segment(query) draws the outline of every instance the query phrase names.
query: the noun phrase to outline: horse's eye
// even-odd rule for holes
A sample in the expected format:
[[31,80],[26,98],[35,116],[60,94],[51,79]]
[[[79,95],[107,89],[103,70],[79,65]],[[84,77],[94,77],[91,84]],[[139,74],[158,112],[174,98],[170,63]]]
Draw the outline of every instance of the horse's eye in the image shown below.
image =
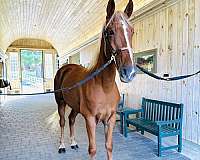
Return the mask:
[[132,27],[131,31],[134,35],[134,29]]
[[106,32],[107,36],[111,36],[114,35],[114,31],[112,30],[107,30]]
[[114,35],[114,31],[112,30],[105,30],[105,35],[106,37]]
[[113,30],[110,30],[108,31],[108,35],[111,35],[109,36],[114,35],[114,31]]

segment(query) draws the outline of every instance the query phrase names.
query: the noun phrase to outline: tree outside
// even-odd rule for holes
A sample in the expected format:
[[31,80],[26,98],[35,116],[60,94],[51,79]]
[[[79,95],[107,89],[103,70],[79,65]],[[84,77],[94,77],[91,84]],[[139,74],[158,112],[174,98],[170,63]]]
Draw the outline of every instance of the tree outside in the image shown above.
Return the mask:
[[43,66],[42,51],[32,50],[21,50],[21,60],[22,78],[22,88],[28,86],[34,88],[38,88],[40,85],[42,88],[43,84]]

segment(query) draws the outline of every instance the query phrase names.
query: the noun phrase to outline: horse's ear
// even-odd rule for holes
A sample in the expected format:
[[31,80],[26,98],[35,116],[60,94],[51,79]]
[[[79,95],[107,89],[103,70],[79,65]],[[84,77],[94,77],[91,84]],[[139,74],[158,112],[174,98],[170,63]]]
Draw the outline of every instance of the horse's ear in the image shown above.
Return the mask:
[[126,13],[128,17],[131,17],[133,10],[133,2],[134,1],[130,0],[129,1],[128,5],[127,5],[125,10],[124,11],[125,15]]
[[107,13],[106,20],[109,20],[112,16],[114,14],[115,8],[115,4],[114,0],[109,0],[107,7]]

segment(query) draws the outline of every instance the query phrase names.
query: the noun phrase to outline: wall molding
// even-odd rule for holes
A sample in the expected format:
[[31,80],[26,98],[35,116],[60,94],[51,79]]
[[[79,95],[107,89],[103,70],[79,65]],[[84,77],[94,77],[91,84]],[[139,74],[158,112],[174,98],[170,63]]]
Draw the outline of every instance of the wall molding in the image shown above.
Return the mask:
[[144,6],[140,9],[134,12],[131,18],[130,19],[131,22],[134,23],[147,17],[169,7],[177,3],[182,0],[155,0],[153,1],[148,4]]

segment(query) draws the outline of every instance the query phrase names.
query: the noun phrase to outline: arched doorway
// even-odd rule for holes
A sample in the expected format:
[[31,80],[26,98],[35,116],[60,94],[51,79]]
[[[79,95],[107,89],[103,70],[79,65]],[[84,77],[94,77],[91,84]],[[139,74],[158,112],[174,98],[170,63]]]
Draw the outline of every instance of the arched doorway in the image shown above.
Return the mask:
[[11,83],[12,89],[11,93],[12,92],[31,93],[38,92],[49,91],[53,89],[53,79],[56,69],[56,57],[57,53],[53,46],[49,43],[47,41],[36,39],[21,39],[14,41],[8,48],[6,54],[7,52],[8,57],[7,62],[7,75]]

